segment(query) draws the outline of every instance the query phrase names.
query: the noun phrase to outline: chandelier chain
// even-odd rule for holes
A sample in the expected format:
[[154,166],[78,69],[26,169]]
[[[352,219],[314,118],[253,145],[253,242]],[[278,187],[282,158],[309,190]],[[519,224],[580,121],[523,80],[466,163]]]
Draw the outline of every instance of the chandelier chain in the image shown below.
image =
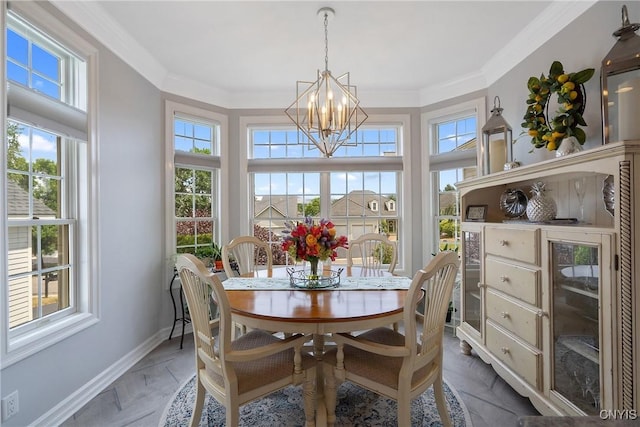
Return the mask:
[[325,71],[328,71],[328,12],[325,11],[324,15],[324,19],[325,47]]

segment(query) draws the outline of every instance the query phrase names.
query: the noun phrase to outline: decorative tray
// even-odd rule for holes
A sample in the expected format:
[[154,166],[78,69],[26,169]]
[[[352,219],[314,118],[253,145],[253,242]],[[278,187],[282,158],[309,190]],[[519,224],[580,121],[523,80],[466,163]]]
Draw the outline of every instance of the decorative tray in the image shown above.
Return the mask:
[[311,275],[308,270],[295,270],[289,267],[287,271],[289,275],[291,287],[306,289],[313,289],[334,288],[340,286],[340,276],[343,270],[343,267],[335,271],[324,272],[320,275]]

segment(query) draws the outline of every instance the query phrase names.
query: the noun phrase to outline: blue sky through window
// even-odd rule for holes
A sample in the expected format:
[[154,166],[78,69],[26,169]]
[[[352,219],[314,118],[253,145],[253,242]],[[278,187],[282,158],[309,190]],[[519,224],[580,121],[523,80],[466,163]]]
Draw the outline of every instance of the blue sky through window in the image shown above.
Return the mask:
[[61,99],[61,91],[60,58],[51,51],[36,44],[30,42],[27,38],[8,28],[6,29],[7,48],[7,56],[6,61],[7,79],[25,86],[29,87],[55,99]]

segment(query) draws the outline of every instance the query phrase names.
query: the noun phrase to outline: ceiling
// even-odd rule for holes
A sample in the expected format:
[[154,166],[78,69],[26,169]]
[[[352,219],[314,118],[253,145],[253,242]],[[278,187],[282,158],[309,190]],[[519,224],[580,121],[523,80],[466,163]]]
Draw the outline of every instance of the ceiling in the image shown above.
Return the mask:
[[417,107],[485,88],[505,73],[592,5],[594,1],[577,0],[549,1],[315,1],[79,1],[53,0],[52,3],[162,90],[228,108],[285,108],[294,100],[296,80],[315,81],[317,69],[323,69],[325,57],[323,19],[316,14],[321,7],[330,6],[336,11],[328,25],[328,65],[334,77],[350,71],[351,83],[356,85],[363,107]]

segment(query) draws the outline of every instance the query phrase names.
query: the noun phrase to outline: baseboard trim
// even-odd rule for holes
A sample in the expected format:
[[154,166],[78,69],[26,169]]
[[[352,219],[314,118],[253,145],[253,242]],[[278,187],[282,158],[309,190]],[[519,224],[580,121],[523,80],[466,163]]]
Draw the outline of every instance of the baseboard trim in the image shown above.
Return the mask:
[[60,425],[95,397],[114,381],[126,372],[154,349],[167,338],[171,328],[166,328],[159,331],[136,348],[124,356],[108,368],[102,372],[41,416],[30,425],[35,426],[49,427],[53,425]]

